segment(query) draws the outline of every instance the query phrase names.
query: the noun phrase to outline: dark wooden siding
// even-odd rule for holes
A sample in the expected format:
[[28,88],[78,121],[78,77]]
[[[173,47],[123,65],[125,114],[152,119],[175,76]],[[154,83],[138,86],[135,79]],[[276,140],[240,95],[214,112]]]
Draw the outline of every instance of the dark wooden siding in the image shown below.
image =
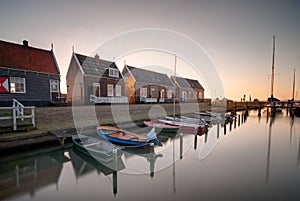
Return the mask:
[[[107,97],[108,94],[107,87],[108,84],[112,84],[115,88],[116,84],[121,85],[121,95],[124,96],[125,96],[125,88],[123,79],[116,79],[104,77],[102,77],[84,76],[84,81],[85,89],[84,87],[85,95],[84,99],[86,104],[89,103],[89,98],[93,91],[93,83],[100,83],[100,96],[103,97]],[[115,90],[114,92],[114,97],[115,95]]]
[[13,77],[20,77],[25,78],[26,89],[26,93],[8,93],[4,94],[0,93],[0,106],[11,106],[11,102],[14,97],[16,99],[25,105],[45,106],[49,105],[51,100],[50,87],[50,79],[56,80],[60,80],[60,75],[52,74],[48,74],[28,71],[12,69],[4,68],[0,67],[0,76]]

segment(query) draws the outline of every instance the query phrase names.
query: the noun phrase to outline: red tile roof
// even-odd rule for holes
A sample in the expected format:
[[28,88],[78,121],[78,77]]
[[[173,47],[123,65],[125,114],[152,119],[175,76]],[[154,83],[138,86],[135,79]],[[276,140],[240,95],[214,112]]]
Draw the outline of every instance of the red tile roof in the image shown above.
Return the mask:
[[27,70],[46,73],[53,74],[60,74],[53,51],[40,49],[24,45],[12,43],[0,40],[0,67],[4,67],[18,69]]

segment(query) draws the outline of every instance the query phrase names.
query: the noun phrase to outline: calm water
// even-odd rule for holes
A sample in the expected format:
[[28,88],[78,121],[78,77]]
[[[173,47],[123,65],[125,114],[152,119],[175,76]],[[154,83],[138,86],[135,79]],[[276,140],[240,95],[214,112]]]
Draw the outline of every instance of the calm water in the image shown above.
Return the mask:
[[[299,200],[300,174],[300,118],[295,118],[293,122],[284,112],[273,119],[266,117],[264,113],[261,118],[257,118],[257,111],[251,111],[246,122],[237,127],[226,125],[226,130],[221,126],[215,126],[209,129],[208,135],[196,136],[189,134],[173,136],[162,135],[160,139],[163,143],[163,148],[155,147],[154,151],[150,149],[136,149],[124,152],[120,158],[106,164],[101,164],[74,148],[57,150],[52,151],[47,148],[36,150],[26,153],[1,157],[0,174],[0,200],[86,200],[212,200]],[[117,171],[111,170],[106,166],[114,166]]]

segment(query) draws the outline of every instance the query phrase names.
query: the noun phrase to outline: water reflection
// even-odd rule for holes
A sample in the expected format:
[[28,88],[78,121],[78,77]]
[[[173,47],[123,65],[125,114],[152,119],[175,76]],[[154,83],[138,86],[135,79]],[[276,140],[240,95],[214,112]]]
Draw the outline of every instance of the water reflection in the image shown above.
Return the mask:
[[125,166],[121,158],[117,157],[113,160],[107,161],[109,162],[104,162],[102,161],[101,163],[90,155],[84,153],[76,148],[74,148],[68,151],[71,159],[73,169],[76,177],[76,182],[81,177],[85,175],[94,171],[97,171],[98,174],[103,174],[106,176],[113,174],[113,195],[115,196],[117,193],[118,186],[117,179],[117,172],[125,168]]
[[267,153],[267,158],[266,173],[266,181],[268,184],[269,180],[270,164],[271,146],[271,142],[272,130],[272,126],[274,122],[275,118],[276,117],[271,117],[271,120],[269,124],[268,133],[268,138]]
[[1,163],[0,170],[0,200],[6,199],[18,195],[18,194],[29,193],[31,197],[34,197],[35,191],[45,187],[52,184],[55,184],[58,190],[58,183],[64,163],[69,161],[69,158],[64,155],[64,150],[56,150],[52,151],[48,149],[47,151],[43,150],[38,150],[33,153],[27,152],[18,155],[14,157],[8,156],[2,156],[0,163]]
[[[300,118],[291,119],[283,114],[275,117],[263,115],[257,118],[257,111],[250,112],[250,116],[245,118],[240,115],[240,126],[234,129],[235,120],[226,124],[217,124],[209,128],[208,132],[197,135],[185,133],[171,134],[160,132],[158,136],[164,147],[150,147],[125,149],[120,157],[105,163],[99,161],[75,148],[62,150],[51,151],[43,149],[34,153],[11,158],[5,157],[0,159],[1,164],[0,169],[0,200],[6,199],[17,200],[41,200],[47,195],[52,195],[59,200],[85,200],[88,195],[90,200],[109,200],[114,196],[121,200],[135,200],[149,198],[156,200],[181,200],[187,196],[191,200],[199,200],[199,194],[203,200],[263,200],[267,199],[292,200],[298,195],[300,176],[299,172],[300,154],[300,135],[295,131],[299,128]],[[57,191],[45,187],[47,186],[57,187]],[[93,176],[98,173],[101,177]]]

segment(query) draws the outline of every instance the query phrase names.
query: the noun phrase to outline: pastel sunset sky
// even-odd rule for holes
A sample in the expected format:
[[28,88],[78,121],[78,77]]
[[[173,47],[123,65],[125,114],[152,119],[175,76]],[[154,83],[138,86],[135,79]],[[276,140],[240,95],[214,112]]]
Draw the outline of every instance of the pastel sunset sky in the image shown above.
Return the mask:
[[[0,40],[17,43],[21,43],[25,38],[31,46],[49,50],[54,43],[54,51],[61,70],[62,80],[61,86],[62,92],[66,93],[66,87],[65,78],[72,53],[72,46],[74,46],[75,52],[90,56],[104,42],[113,36],[132,30],[148,28],[159,28],[179,33],[196,42],[208,55],[214,64],[224,86],[225,94],[229,99],[238,100],[245,94],[265,101],[270,94],[270,83],[272,52],[272,36],[276,35],[275,70],[275,87],[274,96],[280,99],[290,99],[292,95],[293,72],[296,68],[296,98],[300,100],[300,0],[294,0],[198,0],[146,0],[116,0],[106,1],[102,0],[88,1],[66,0],[62,1],[54,0],[48,1],[0,0]],[[140,58],[132,56],[126,59],[126,63],[134,65],[139,63]],[[183,76],[195,78],[189,70]],[[101,58],[113,61],[113,58],[107,58],[100,53]],[[185,68],[178,63],[177,69]]]

